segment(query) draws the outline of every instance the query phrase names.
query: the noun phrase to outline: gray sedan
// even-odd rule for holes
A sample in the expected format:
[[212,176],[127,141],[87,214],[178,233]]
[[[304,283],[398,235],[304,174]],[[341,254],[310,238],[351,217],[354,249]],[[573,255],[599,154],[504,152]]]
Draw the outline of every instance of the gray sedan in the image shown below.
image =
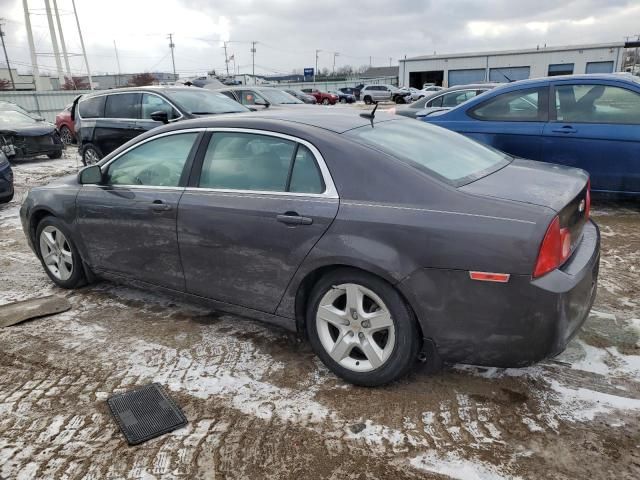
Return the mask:
[[63,288],[76,288],[99,277],[126,281],[179,294],[228,312],[251,316],[301,333],[308,338],[315,352],[334,373],[353,383],[371,386],[391,382],[407,372],[418,358],[497,366],[522,366],[560,353],[585,320],[594,299],[599,257],[599,230],[589,218],[589,181],[585,171],[512,158],[448,130],[395,116],[335,112],[277,111],[184,121],[160,127],[139,136],[80,173],[31,190],[20,211],[25,234],[51,280]]

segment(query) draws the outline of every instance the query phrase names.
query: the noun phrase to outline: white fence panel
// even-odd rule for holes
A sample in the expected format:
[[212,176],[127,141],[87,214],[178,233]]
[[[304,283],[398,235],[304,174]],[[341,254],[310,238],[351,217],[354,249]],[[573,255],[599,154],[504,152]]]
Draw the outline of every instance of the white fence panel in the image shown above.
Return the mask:
[[26,91],[0,91],[0,101],[6,101],[14,103],[20,106],[29,112],[40,115],[48,121],[54,122],[56,114],[60,112],[78,96],[91,91],[73,90],[69,91],[48,91],[44,92]]

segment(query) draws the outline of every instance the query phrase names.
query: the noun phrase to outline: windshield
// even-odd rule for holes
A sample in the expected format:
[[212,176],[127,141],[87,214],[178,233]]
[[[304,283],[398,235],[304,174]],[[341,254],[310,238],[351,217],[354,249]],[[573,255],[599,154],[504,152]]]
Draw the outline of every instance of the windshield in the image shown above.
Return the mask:
[[275,104],[296,104],[305,103],[291,95],[283,91],[275,89],[269,90],[263,89],[265,90],[259,90],[259,93],[263,95],[270,103]]
[[37,122],[29,116],[17,111],[13,110],[6,110],[4,111],[0,111],[0,125],[4,128],[10,128],[14,125],[22,125],[33,124]]
[[189,113],[198,115],[243,112],[249,111],[246,107],[220,93],[202,89],[196,87],[183,90],[176,90],[166,91],[166,95],[177,103],[185,110]]
[[419,121],[411,120],[378,122],[374,127],[366,126],[347,131],[345,134],[366,145],[371,146],[432,174],[456,186],[460,186],[482,177],[508,164],[512,158],[503,153],[486,147],[477,142],[457,133]]

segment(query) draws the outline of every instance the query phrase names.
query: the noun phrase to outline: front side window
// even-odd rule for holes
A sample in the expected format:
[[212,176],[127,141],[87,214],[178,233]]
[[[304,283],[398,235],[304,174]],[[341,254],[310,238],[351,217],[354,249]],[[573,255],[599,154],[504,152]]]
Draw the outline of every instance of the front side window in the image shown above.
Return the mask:
[[377,122],[374,127],[366,126],[353,129],[343,133],[358,142],[382,151],[421,170],[425,170],[436,177],[457,186],[465,184],[482,177],[508,164],[511,159],[506,154],[489,148],[460,134],[418,121],[396,121]]
[[139,118],[140,104],[140,99],[141,95],[138,93],[127,93],[123,94],[115,94],[107,96],[105,106],[105,117],[108,118],[133,119]]
[[559,85],[555,87],[556,119],[561,122],[582,123],[623,124],[640,124],[640,94],[620,87],[605,85]]
[[463,91],[461,92],[455,92],[447,94],[442,97],[442,107],[453,107],[457,106],[466,101],[476,96],[476,91]]
[[295,142],[277,137],[256,134],[227,132],[219,132],[212,135],[204,160],[199,185],[201,187],[228,190],[238,190],[309,193],[323,193],[324,184],[313,155],[306,147]]
[[468,112],[471,116],[480,120],[493,121],[546,121],[547,117],[547,88],[541,88],[520,90],[504,93],[490,99]]
[[142,119],[151,119],[151,114],[159,111],[166,112],[169,120],[176,119],[181,115],[164,99],[157,95],[144,93],[142,97],[142,106],[141,115]]
[[262,100],[263,102],[267,102],[261,95],[254,91],[248,90],[244,90],[237,92],[240,97],[240,101],[243,105],[247,105],[251,106],[256,104],[256,100]]
[[125,153],[109,165],[106,176],[108,185],[134,185],[175,187],[179,184],[185,164],[198,133],[191,132],[164,136],[151,140]]

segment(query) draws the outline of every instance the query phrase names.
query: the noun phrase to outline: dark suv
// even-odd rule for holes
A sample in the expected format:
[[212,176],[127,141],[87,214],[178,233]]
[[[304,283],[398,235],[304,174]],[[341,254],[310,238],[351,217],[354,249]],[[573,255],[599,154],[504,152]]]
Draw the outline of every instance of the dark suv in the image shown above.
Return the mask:
[[123,144],[142,133],[165,123],[215,114],[248,112],[250,110],[220,93],[193,87],[133,87],[99,92],[77,99],[72,109],[79,149],[84,165],[93,164]]

